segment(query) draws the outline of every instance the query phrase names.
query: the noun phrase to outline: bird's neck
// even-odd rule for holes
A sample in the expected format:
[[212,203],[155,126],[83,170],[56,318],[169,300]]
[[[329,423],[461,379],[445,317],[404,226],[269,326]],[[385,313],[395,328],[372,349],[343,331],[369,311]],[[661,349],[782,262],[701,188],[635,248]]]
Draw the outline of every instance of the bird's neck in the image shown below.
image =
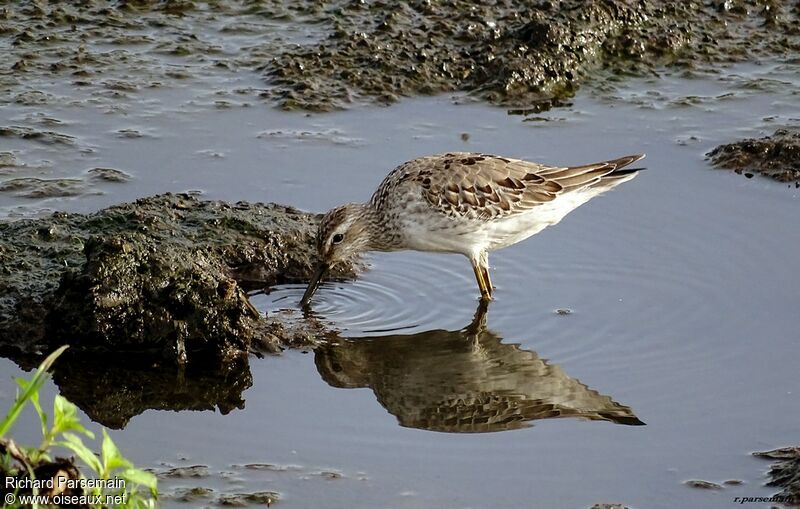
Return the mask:
[[364,231],[368,237],[368,249],[374,251],[394,251],[402,248],[400,232],[388,222],[386,217],[370,203],[358,204],[359,210],[359,220],[363,225]]

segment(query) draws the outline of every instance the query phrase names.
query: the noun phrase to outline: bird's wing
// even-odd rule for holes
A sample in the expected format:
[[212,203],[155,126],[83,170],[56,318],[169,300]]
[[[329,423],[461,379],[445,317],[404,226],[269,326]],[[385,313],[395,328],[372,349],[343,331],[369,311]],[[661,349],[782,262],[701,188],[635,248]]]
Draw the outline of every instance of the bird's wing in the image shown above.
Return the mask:
[[573,167],[557,167],[492,155],[475,153],[448,153],[414,159],[400,166],[388,175],[373,197],[373,203],[379,206],[392,193],[408,185],[418,188],[424,199],[434,209],[447,215],[458,217],[477,217],[485,219],[510,216],[525,212],[539,205],[555,200],[558,196],[598,184],[604,178],[611,177],[622,168],[640,159],[643,155],[628,156],[613,160]]

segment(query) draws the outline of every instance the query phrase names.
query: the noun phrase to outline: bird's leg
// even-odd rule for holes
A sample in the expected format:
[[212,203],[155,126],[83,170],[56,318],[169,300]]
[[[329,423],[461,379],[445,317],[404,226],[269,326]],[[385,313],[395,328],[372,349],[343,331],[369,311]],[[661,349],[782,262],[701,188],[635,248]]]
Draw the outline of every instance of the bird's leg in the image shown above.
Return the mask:
[[493,292],[494,288],[491,281],[488,263],[488,253],[484,251],[480,257],[480,267],[489,295],[489,299],[493,299]]
[[493,299],[493,290],[494,288],[491,281],[488,268],[484,267],[481,267],[483,277],[486,284],[486,288],[488,292],[488,299],[491,300]]
[[480,263],[479,259],[471,259],[472,265],[481,294],[481,300],[492,300],[490,283],[487,280],[488,273]]

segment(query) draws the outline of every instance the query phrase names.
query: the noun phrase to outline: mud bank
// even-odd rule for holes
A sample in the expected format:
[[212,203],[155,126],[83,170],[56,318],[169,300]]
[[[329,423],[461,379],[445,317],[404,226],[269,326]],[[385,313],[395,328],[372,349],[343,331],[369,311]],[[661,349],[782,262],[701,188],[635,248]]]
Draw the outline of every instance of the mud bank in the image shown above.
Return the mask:
[[[299,340],[297,332],[259,313],[249,302],[245,289],[306,280],[315,263],[313,243],[318,217],[282,205],[202,201],[187,194],[166,194],[115,206],[88,215],[59,213],[43,218],[0,223],[0,347],[14,357],[29,355],[69,342],[71,353],[114,353],[178,362],[195,359],[225,361],[245,355],[252,347],[272,351]],[[342,267],[333,277],[353,277],[353,266]]]
[[756,139],[745,139],[733,143],[721,145],[707,154],[714,165],[720,168],[732,170],[749,178],[756,174],[760,174],[785,183],[794,184],[794,187],[800,187],[800,129],[777,129],[773,135]]
[[740,60],[768,54],[780,54],[800,47],[798,8],[770,1],[681,2],[644,1],[636,2],[581,0],[519,2],[507,0],[480,4],[458,0],[438,2],[425,1],[399,5],[392,2],[333,2],[314,18],[331,26],[327,39],[318,44],[286,49],[268,65],[267,73],[283,106],[324,110],[345,107],[350,101],[367,96],[381,102],[391,102],[402,96],[463,90],[496,104],[525,108],[546,105],[572,95],[580,82],[590,77],[609,78],[601,69],[612,70],[615,75],[645,72],[667,64],[693,68],[705,64]]
[[777,462],[772,464],[768,473],[770,480],[766,485],[784,488],[781,492],[775,495],[776,498],[780,497],[786,506],[800,507],[800,447],[788,447],[769,451],[752,453],[756,456],[768,459],[777,460]]
[[300,1],[165,2],[159,1],[115,2],[92,0],[73,5],[28,3],[0,8],[0,31],[9,43],[0,47],[8,53],[0,83],[17,92],[0,95],[0,100],[24,104],[45,104],[59,99],[50,91],[26,87],[38,76],[59,76],[100,99],[129,97],[141,90],[209,76],[232,76],[247,70],[265,75],[266,87],[230,90],[232,96],[261,96],[290,109],[333,110],[364,102],[391,102],[402,96],[464,90],[493,103],[524,108],[545,105],[571,95],[585,78],[608,79],[612,69],[617,75],[650,71],[664,65],[697,66],[794,53],[800,48],[800,8],[794,3],[766,0],[735,0],[700,2],[581,0],[537,0],[479,3],[457,0],[409,2],[333,0],[328,2]]

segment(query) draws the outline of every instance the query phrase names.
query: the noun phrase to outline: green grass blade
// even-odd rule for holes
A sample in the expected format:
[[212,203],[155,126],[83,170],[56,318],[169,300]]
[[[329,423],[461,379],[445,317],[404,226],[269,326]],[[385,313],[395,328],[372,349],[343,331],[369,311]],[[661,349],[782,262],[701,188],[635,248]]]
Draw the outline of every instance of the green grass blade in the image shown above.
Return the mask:
[[38,393],[46,379],[47,372],[55,361],[68,347],[68,345],[64,345],[53,352],[41,363],[33,377],[26,385],[24,390],[18,395],[14,403],[3,420],[0,423],[0,437],[4,437],[14,424],[25,405],[27,401],[31,399],[33,394]]

